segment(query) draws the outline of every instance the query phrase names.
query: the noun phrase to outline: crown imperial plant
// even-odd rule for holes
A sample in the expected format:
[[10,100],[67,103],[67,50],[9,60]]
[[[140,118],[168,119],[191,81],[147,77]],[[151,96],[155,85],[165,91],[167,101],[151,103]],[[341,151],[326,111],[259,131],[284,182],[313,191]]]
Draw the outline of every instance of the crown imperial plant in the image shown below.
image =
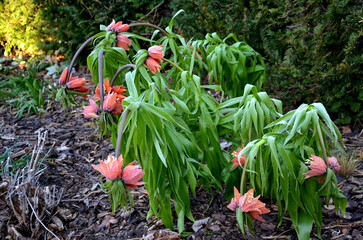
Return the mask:
[[[215,33],[207,34],[203,40],[187,40],[173,32],[172,23],[165,30],[149,23],[136,23],[128,24],[112,21],[111,25],[99,27],[103,31],[85,41],[59,79],[61,96],[72,101],[70,94],[82,95],[85,87],[83,78],[72,77],[69,72],[81,50],[93,42],[95,47],[86,60],[96,88],[94,96],[84,108],[84,116],[98,122],[99,133],[103,137],[110,138],[115,148],[115,155],[92,167],[102,173],[101,186],[110,196],[112,211],[117,211],[118,207],[132,206],[132,196],[129,189],[144,185],[149,196],[149,216],[156,214],[169,229],[174,229],[173,215],[178,217],[177,226],[179,232],[184,232],[184,217],[194,220],[191,210],[190,192],[195,195],[197,186],[220,190],[225,186],[226,199],[232,199],[227,208],[235,211],[237,222],[244,235],[246,226],[252,230],[254,220],[264,221],[261,215],[271,212],[259,198],[263,196],[274,199],[279,207],[278,219],[282,221],[286,211],[289,215],[299,239],[308,239],[310,233],[300,229],[312,228],[314,221],[318,237],[321,231],[321,198],[333,199],[336,206],[344,215],[347,200],[339,188],[335,174],[341,168],[334,157],[328,157],[332,145],[344,152],[339,140],[341,136],[321,103],[303,104],[297,109],[284,114],[281,100],[268,97],[268,93],[260,91],[266,80],[266,73],[263,58],[245,42],[239,42],[233,34],[223,39]],[[151,27],[158,30],[153,36],[153,45],[147,49],[139,49],[146,37],[126,32],[137,26]],[[220,147],[222,137],[235,145],[236,151],[229,153]],[[221,96],[215,97],[210,90],[220,91]],[[328,145],[327,136],[334,143]],[[207,81],[211,85],[201,85]],[[305,160],[310,156],[307,164]]]

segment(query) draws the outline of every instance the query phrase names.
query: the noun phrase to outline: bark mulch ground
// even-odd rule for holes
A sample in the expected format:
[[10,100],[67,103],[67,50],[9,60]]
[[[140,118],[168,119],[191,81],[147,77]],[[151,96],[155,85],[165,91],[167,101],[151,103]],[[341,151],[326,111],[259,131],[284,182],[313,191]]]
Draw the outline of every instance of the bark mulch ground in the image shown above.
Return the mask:
[[[39,132],[48,132],[48,137],[43,152],[50,152],[40,167],[45,169],[39,180],[39,187],[43,189],[55,189],[59,191],[63,188],[63,193],[58,203],[51,212],[45,211],[42,220],[43,224],[60,239],[240,239],[244,239],[237,225],[235,214],[227,208],[228,203],[224,197],[223,192],[214,191],[214,196],[202,188],[197,189],[196,197],[191,196],[191,204],[193,215],[197,222],[194,226],[194,232],[192,222],[186,220],[186,231],[191,233],[183,238],[177,233],[166,229],[158,219],[154,218],[146,219],[148,208],[148,195],[143,187],[133,190],[134,200],[134,207],[130,210],[119,210],[115,214],[111,214],[111,207],[108,197],[98,185],[100,174],[92,168],[90,164],[98,164],[100,160],[106,159],[109,154],[113,154],[114,149],[109,140],[98,139],[98,134],[92,122],[83,118],[82,108],[76,108],[66,114],[58,103],[52,103],[45,113],[17,119],[13,118],[14,110],[4,103],[0,108],[0,154],[12,147],[11,153],[13,157],[10,162],[14,163],[25,155],[14,157],[18,153],[25,149],[31,149],[37,144]],[[348,198],[347,217],[343,218],[340,212],[336,213],[331,205],[323,207],[322,239],[363,239],[363,165],[359,164],[353,174],[347,178],[338,177],[344,195]],[[28,225],[21,223],[15,215],[6,198],[6,188],[2,187],[0,191],[0,239],[55,239],[52,234],[38,224],[30,208],[27,213],[33,221]],[[269,199],[263,199],[271,213],[263,215],[265,223],[254,221],[255,236],[248,234],[245,239],[298,239],[287,214],[280,226],[277,217],[277,205]],[[347,146],[362,153],[363,147],[363,134],[358,132],[349,134],[344,138]],[[315,227],[311,235],[311,239],[317,239]],[[0,185],[5,183],[5,178],[1,177]],[[15,211],[20,212],[19,208],[15,205]]]

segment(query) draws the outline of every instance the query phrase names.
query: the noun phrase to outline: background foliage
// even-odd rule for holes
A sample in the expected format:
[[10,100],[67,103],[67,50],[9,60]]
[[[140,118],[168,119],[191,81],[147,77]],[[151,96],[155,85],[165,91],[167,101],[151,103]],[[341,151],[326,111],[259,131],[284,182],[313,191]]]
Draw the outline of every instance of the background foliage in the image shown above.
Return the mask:
[[68,59],[86,38],[97,32],[100,24],[108,24],[112,20],[130,22],[134,20],[140,20],[157,24],[165,27],[172,15],[171,7],[174,12],[182,8],[186,11],[176,19],[176,30],[188,38],[203,39],[206,34],[216,32],[223,39],[233,32],[240,41],[245,41],[264,57],[267,70],[267,83],[266,90],[269,94],[282,100],[291,109],[303,103],[323,102],[332,117],[340,123],[350,123],[359,124],[363,116],[362,106],[363,94],[363,85],[361,80],[363,75],[363,27],[363,0],[300,1],[264,0],[257,1],[209,0],[177,0],[163,1],[159,0],[145,1],[130,0],[126,1],[84,0],[77,1],[57,0],[42,1],[38,0],[5,0],[0,3],[0,40],[6,51],[17,50],[35,53],[40,50],[51,55],[56,49]]
[[268,83],[267,91],[275,94],[279,93],[278,98],[287,103],[285,106],[295,107],[304,102],[320,101],[324,103],[332,117],[342,123],[354,122],[363,118],[362,104],[363,96],[362,85],[363,42],[362,38],[363,32],[363,1],[348,0],[328,1],[287,1],[283,0],[275,1],[268,0],[254,1],[213,0],[209,1],[203,0],[175,0],[170,4],[174,11],[182,8],[187,12],[176,20],[176,24],[183,28],[185,37],[202,38],[207,32],[217,32],[222,38],[231,33],[236,34],[238,38],[245,41],[264,57],[266,62]]

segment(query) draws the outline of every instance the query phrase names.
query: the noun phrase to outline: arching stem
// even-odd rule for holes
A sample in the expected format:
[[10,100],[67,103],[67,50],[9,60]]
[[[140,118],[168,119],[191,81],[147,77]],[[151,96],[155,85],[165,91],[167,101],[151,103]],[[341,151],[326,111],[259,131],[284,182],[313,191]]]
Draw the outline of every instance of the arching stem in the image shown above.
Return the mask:
[[[246,171],[249,161],[249,156],[247,155],[245,159],[245,162],[241,178],[240,191],[241,195],[243,195],[245,191],[245,187],[246,183],[245,184],[246,178]],[[251,122],[249,132],[249,142],[253,141],[252,140],[252,129],[253,125],[252,124],[252,120]]]
[[72,68],[77,58],[82,50],[93,40],[94,36],[91,37],[85,41],[77,51],[73,57],[69,66],[67,75],[65,83],[67,83],[69,79],[71,74]]
[[171,65],[172,65],[178,69],[178,70],[182,72],[185,71],[173,62],[165,58],[162,58],[162,60],[163,60]]
[[119,128],[117,139],[116,148],[116,160],[120,155],[121,143],[123,132],[125,126],[126,120],[130,112],[129,108],[126,108],[123,114]]
[[168,34],[165,30],[158,26],[153,24],[147,23],[132,23],[134,24],[129,24],[130,29],[132,27],[141,26],[145,26],[154,28],[159,30],[164,34],[168,36]]
[[117,72],[114,76],[111,82],[111,85],[110,85],[112,88],[116,79],[122,71],[126,69],[127,68],[131,68],[135,69],[137,67],[133,64],[127,64],[123,66],[117,71]]
[[103,110],[104,92],[103,87],[103,56],[104,50],[100,50],[99,52],[98,59],[98,67],[99,81],[100,99],[100,108],[102,112]]

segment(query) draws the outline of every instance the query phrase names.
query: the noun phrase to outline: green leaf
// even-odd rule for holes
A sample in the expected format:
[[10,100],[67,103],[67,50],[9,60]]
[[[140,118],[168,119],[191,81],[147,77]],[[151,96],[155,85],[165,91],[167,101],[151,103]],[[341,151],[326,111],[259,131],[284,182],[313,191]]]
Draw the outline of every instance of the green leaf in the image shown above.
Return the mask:
[[184,209],[181,209],[181,210],[178,215],[178,223],[177,221],[178,231],[179,233],[183,232],[184,228],[184,220],[185,216]]
[[107,27],[104,25],[100,25],[100,31],[105,31]]
[[135,80],[135,71],[131,72],[127,72],[125,76],[126,81],[127,89],[129,93],[130,97],[133,101],[137,101],[139,95],[135,85],[134,78]]
[[149,84],[153,83],[153,82],[150,76],[146,70],[145,65],[144,67],[143,65],[139,67],[138,70],[138,72],[139,70],[142,76]]
[[324,188],[327,184],[331,184],[331,180],[333,175],[334,175],[334,172],[329,168],[327,168],[327,171],[326,178],[323,185],[321,187],[318,191],[318,193],[324,189]]
[[298,218],[298,224],[296,228],[299,240],[310,240],[310,234],[312,230],[313,221],[313,217],[311,217],[308,213],[302,212],[300,212]]
[[196,180],[192,167],[191,167],[189,162],[187,162],[187,176],[190,187],[191,190],[194,196],[195,196],[195,192],[196,184],[197,183]]
[[244,218],[242,210],[239,208],[237,208],[236,215],[237,222],[239,227],[243,234],[244,235],[245,235],[244,220]]
[[173,93],[172,96],[175,102],[176,106],[181,108],[185,113],[191,114],[191,113],[187,105],[175,95]]
[[142,40],[148,42],[154,42],[152,39],[146,38],[137,34],[133,33],[124,32],[123,34],[127,34],[132,35],[131,38],[134,38]]
[[167,29],[167,32],[172,33],[172,28],[174,20],[177,16],[183,12],[185,11],[181,9],[182,10],[180,10],[175,14],[174,15],[171,20]]
[[164,165],[166,168],[167,166],[166,160],[165,158],[160,147],[159,141],[155,138],[157,137],[153,137],[153,142],[158,155],[160,158],[160,159]]
[[191,130],[187,129],[178,123],[167,113],[165,111],[163,108],[157,107],[147,103],[143,102],[141,105],[141,107],[145,109],[146,111],[151,112],[156,115],[164,119],[169,121],[178,127],[189,133],[191,132],[189,131]]

